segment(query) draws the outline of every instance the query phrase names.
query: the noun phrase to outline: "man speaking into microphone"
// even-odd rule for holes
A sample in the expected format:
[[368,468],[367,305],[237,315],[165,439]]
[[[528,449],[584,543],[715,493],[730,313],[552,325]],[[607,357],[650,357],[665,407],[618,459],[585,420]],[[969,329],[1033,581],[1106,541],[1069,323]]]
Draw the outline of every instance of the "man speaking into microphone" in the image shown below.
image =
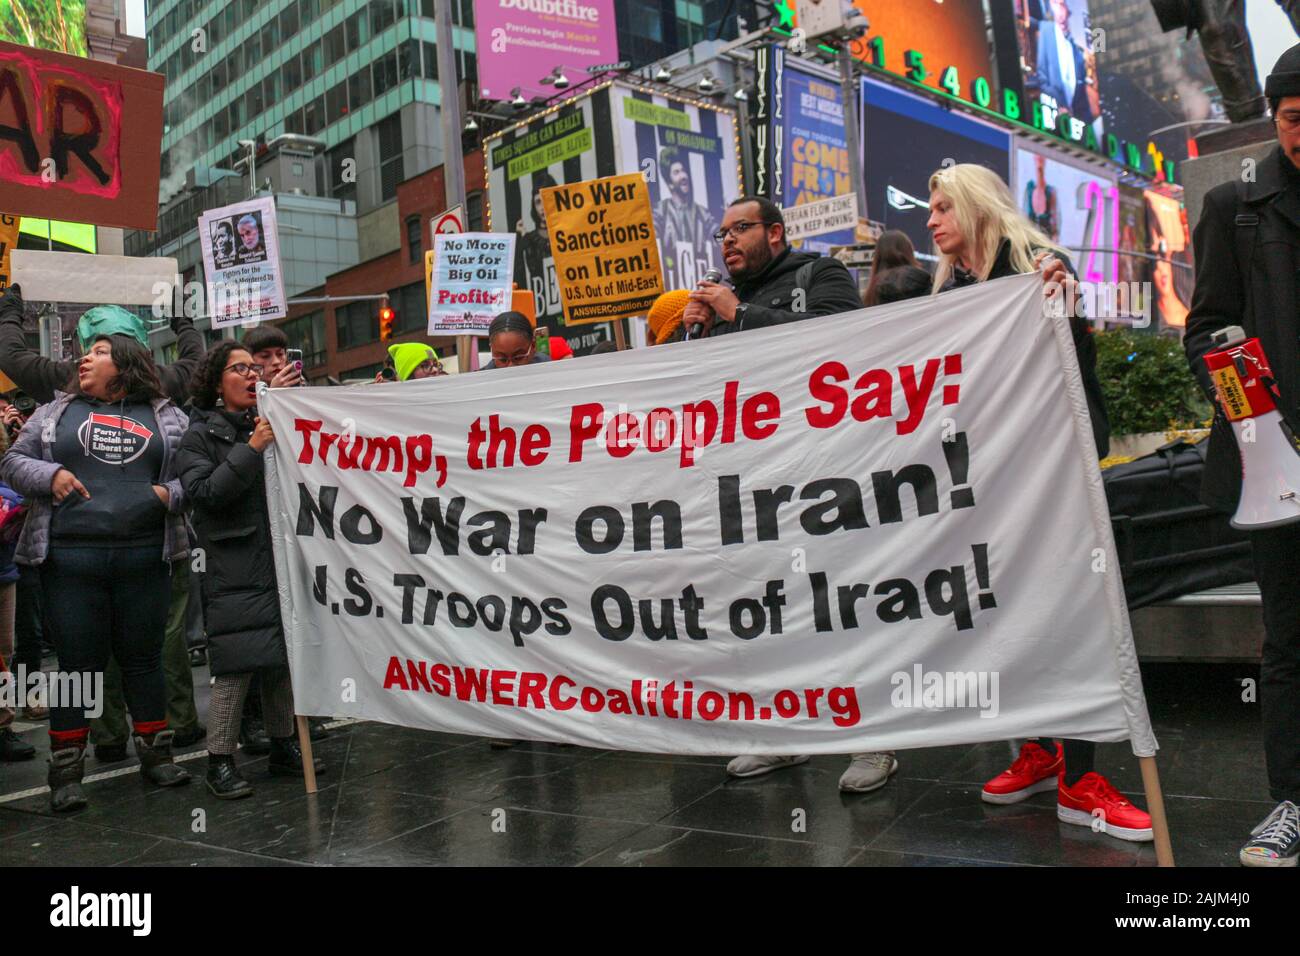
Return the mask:
[[735,288],[705,278],[692,293],[682,319],[688,339],[767,327],[807,318],[830,315],[862,308],[857,287],[846,267],[837,260],[792,250],[787,242],[782,211],[766,198],[741,197],[730,204],[714,239],[721,244],[723,260]]

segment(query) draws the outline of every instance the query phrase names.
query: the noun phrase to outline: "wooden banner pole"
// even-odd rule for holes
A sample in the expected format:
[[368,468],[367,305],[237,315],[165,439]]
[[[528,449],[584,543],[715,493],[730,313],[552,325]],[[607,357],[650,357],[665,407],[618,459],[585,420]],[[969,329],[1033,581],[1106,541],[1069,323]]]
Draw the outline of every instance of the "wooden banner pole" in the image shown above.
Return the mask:
[[1175,867],[1169,829],[1163,801],[1163,797],[1154,756],[1138,757],[1146,798],[1148,811],[1151,817],[1157,863],[1161,867]]
[[318,791],[308,718],[297,714],[295,718],[296,722],[298,738],[303,760],[305,789],[307,794],[313,794]]
[[620,318],[616,320],[612,323],[614,332],[614,339],[617,349],[621,351],[627,349],[627,340],[625,330],[625,320]]

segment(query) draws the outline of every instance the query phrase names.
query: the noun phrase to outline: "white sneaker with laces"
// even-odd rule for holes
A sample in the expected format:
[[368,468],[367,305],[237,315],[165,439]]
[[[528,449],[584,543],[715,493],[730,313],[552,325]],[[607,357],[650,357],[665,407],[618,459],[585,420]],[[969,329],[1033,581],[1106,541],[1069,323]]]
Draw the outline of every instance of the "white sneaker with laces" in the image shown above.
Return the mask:
[[839,780],[839,789],[844,792],[857,793],[870,792],[883,787],[898,768],[898,762],[892,751],[891,752],[863,753],[852,755],[850,764]]
[[1250,867],[1296,867],[1300,852],[1300,807],[1290,801],[1282,801],[1252,832],[1252,839],[1240,850],[1239,859],[1242,865]]
[[806,762],[810,759],[807,755],[791,756],[778,756],[744,755],[735,758],[728,763],[727,769],[728,774],[734,777],[743,778],[760,776],[776,770],[795,766]]

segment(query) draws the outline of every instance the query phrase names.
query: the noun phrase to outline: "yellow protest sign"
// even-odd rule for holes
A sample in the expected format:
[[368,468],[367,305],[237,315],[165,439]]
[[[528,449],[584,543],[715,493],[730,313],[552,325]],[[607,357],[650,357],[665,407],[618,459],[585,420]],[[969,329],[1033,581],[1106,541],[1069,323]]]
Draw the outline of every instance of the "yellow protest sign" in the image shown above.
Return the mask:
[[6,214],[0,214],[0,293],[8,287],[10,280],[10,252],[17,244],[21,222],[20,217]]
[[541,189],[541,194],[566,324],[585,324],[645,313],[664,288],[648,188],[639,172]]

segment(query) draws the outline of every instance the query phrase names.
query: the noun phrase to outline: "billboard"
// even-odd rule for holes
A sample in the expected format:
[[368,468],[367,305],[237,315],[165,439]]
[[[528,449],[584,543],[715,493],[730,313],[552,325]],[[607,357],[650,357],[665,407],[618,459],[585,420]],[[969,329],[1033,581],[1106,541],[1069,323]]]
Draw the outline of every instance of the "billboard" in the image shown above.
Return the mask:
[[1152,261],[1153,320],[1158,320],[1158,329],[1171,328],[1181,330],[1185,328],[1194,282],[1191,251],[1185,211],[1180,200],[1149,190],[1144,193],[1147,216],[1147,251],[1156,257]]
[[537,81],[561,66],[567,73],[619,60],[614,5],[613,0],[477,0],[474,4],[479,92],[486,99],[510,99],[514,88],[519,87],[526,96],[550,92]]
[[86,6],[85,0],[5,0],[0,6],[0,40],[41,49],[57,51],[84,57],[89,54],[85,32]]
[[932,245],[927,228],[930,176],[944,164],[975,163],[988,167],[1008,182],[1011,138],[1004,130],[941,107],[927,98],[900,91],[879,82],[862,79],[862,126],[864,143],[863,160],[867,216],[906,233],[918,251],[930,252]]
[[1051,158],[1042,152],[1019,147],[1016,151],[1016,172],[1013,195],[1025,215],[1054,241],[1070,251],[1079,277],[1090,282],[1115,281],[1119,272],[1119,253],[1102,250],[1116,250],[1119,230],[1119,191],[1115,181]]
[[608,83],[485,140],[484,148],[488,194],[487,222],[490,232],[516,232],[515,284],[533,293],[538,324],[563,337],[580,353],[609,337],[606,325],[565,328],[561,297],[540,190],[635,171],[648,181],[665,288],[691,287],[711,268],[723,269],[718,244],[711,238],[728,202],[742,194],[735,114],[715,106],[616,83]]
[[865,38],[851,42],[850,50],[859,59],[908,77],[917,83],[958,96],[968,96],[969,85],[978,77],[992,77],[993,69],[986,32],[983,0],[948,0],[940,4],[929,0],[854,0],[854,4],[868,19],[869,31]]
[[1100,86],[1088,0],[1012,0],[1021,76],[1026,102],[1037,101],[1042,106],[1045,126],[1055,129],[1060,114],[1064,113],[1091,129],[1099,142],[1104,134]]
[[693,288],[710,269],[725,271],[720,246],[713,238],[728,203],[742,195],[737,129],[734,114],[708,104],[672,98],[656,92],[616,85],[609,89],[620,171],[640,170],[648,176],[665,289]]
[[[761,166],[756,192],[769,198],[787,212],[795,207],[852,193],[848,146],[838,77],[790,56],[778,45],[757,51],[756,76],[761,95],[754,122],[763,130],[756,138],[756,174]],[[825,252],[832,246],[854,243],[854,228],[824,232],[792,243],[803,250]]]
[[608,99],[603,91],[566,101],[558,108],[487,139],[483,147],[488,187],[487,228],[493,232],[515,232],[514,284],[533,295],[537,325],[565,338],[577,353],[586,351],[609,337],[604,326],[588,326],[563,332],[563,308],[540,190],[556,185],[593,179],[617,173]]

